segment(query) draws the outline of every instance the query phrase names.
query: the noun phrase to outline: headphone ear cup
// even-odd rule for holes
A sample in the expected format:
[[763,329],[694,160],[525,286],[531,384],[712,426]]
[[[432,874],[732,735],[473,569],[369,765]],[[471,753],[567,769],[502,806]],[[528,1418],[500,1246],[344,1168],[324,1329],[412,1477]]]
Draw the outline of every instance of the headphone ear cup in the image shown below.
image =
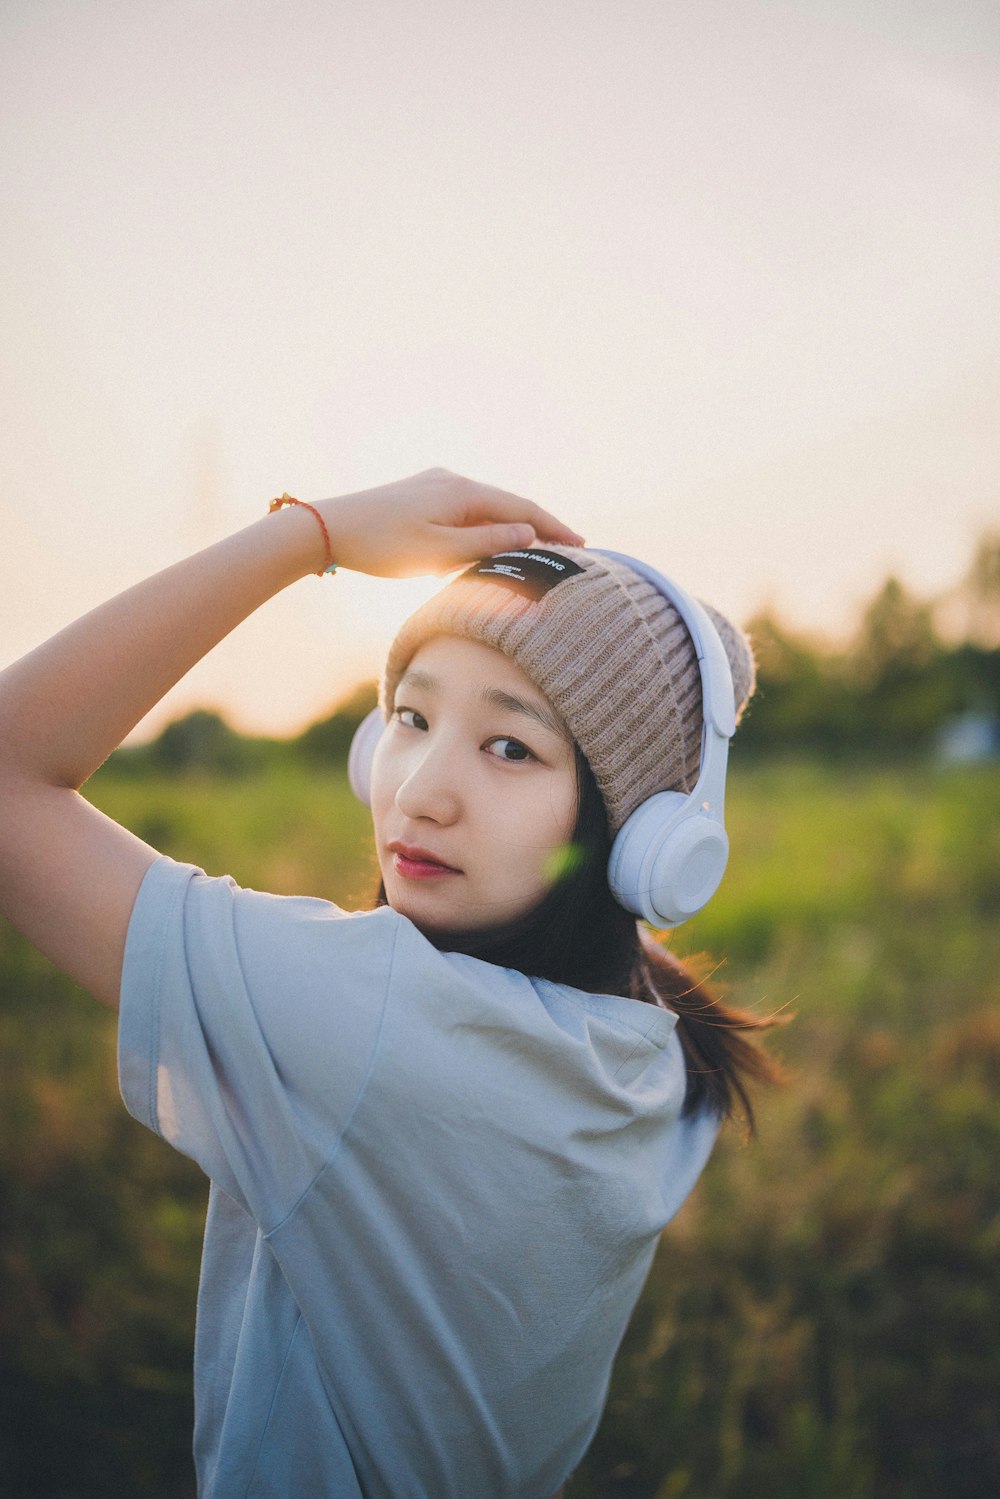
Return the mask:
[[354,733],[348,755],[348,777],[351,788],[356,798],[367,806],[371,806],[371,770],[376,747],[386,726],[380,709],[376,707],[367,714]]
[[675,927],[697,913],[714,894],[722,878],[728,858],[728,838],[722,823],[691,808],[690,797],[678,792],[661,792],[650,798],[632,813],[615,838],[609,863],[609,883],[615,899],[628,910],[658,927]]
[[646,915],[643,893],[649,883],[651,856],[661,844],[665,835],[683,814],[688,799],[682,792],[666,791],[650,797],[632,812],[614,839],[608,866],[609,885],[616,900],[635,915]]

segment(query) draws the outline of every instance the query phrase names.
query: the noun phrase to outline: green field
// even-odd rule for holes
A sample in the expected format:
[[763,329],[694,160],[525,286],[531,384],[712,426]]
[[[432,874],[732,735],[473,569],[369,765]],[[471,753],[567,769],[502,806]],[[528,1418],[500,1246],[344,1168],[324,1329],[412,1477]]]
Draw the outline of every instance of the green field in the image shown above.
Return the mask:
[[[764,1014],[795,1012],[796,1019],[767,1042],[791,1072],[789,1087],[757,1093],[758,1139],[727,1129],[694,1195],[669,1227],[619,1361],[606,1416],[591,1452],[567,1491],[576,1499],[987,1499],[1000,1484],[1000,768],[825,769],[811,762],[733,770],[728,820],[734,849],[724,888],[708,910],[675,935],[676,951],[709,954],[730,1001]],[[194,1493],[189,1455],[193,1312],[205,1188],[198,1172],[128,1118],[116,1093],[113,1020],[7,929],[0,926],[0,1245],[4,1290],[0,1318],[0,1493],[60,1499],[115,1495],[175,1499]],[[165,852],[263,889],[325,895],[349,906],[366,904],[376,881],[365,812],[352,801],[342,776],[284,769],[245,779],[134,780],[117,774],[113,762],[88,788],[93,800]]]

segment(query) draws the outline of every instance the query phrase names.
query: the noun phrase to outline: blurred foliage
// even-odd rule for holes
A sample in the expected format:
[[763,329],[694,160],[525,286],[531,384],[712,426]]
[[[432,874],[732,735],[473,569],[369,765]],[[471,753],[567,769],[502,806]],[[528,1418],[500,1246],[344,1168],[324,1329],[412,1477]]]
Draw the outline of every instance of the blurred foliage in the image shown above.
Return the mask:
[[986,533],[979,539],[967,572],[956,589],[944,601],[958,613],[957,629],[961,636],[985,651],[1000,649],[1000,531]]
[[[1000,1491],[1000,1345],[994,1334],[1000,1312],[1000,1110],[1000,767],[844,767],[798,762],[735,766],[728,808],[734,856],[719,897],[672,939],[679,953],[725,956],[715,975],[734,1002],[758,1011],[793,1010],[798,1018],[769,1041],[793,1075],[789,1088],[757,1094],[758,1139],[727,1128],[696,1191],[669,1226],[615,1370],[607,1411],[590,1453],[569,1485],[568,1499],[884,1499],[984,1499]],[[113,1020],[8,929],[0,927],[0,1268],[0,1492],[47,1499],[191,1496],[191,1376],[194,1306],[206,1191],[198,1171],[127,1117],[116,1092]],[[338,771],[278,765],[239,780],[207,773],[122,777],[112,761],[87,788],[94,802],[169,853],[266,890],[325,895],[348,907],[366,904],[376,880],[368,820]]]
[[976,712],[1000,719],[1000,649],[984,647],[967,638],[948,645],[936,631],[934,608],[915,599],[898,579],[890,578],[865,608],[853,639],[842,649],[791,631],[769,612],[757,615],[746,625],[758,657],[758,689],[741,724],[736,742],[737,752],[754,756],[810,752],[854,759],[922,755],[933,749],[943,725],[960,714]]
[[377,701],[377,683],[363,681],[331,713],[306,728],[297,738],[281,740],[240,734],[215,710],[197,709],[168,725],[156,740],[146,744],[119,748],[112,758],[115,774],[122,778],[142,779],[151,775],[175,778],[222,772],[228,777],[238,778],[279,767],[325,768],[345,763],[355,730]]
[[120,747],[112,757],[116,776],[121,779],[198,777],[207,773],[224,773],[227,777],[236,778],[257,774],[271,766],[288,762],[290,743],[262,736],[245,736],[233,728],[221,714],[214,710],[202,708],[168,724],[157,739],[145,744]]
[[359,724],[377,704],[378,691],[376,682],[366,682],[359,685],[351,695],[335,709],[333,713],[308,727],[298,741],[298,748],[305,759],[313,763],[329,765],[346,762],[352,738]]

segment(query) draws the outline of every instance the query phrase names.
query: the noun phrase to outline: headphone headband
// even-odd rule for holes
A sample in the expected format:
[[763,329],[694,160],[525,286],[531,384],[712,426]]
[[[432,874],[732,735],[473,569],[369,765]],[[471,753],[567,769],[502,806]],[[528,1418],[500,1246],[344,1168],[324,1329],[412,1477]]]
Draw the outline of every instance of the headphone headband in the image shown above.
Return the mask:
[[728,839],[722,824],[729,741],[735,731],[735,699],[731,667],[719,634],[703,606],[679,585],[639,559],[606,549],[592,549],[596,554],[619,562],[649,582],[676,609],[694,645],[701,680],[702,716],[701,760],[697,780],[691,792],[659,792],[637,808],[616,835],[609,863],[609,881],[616,900],[655,926],[676,926],[701,909],[719,886],[728,856]]
[[731,668],[718,632],[701,603],[676,583],[645,562],[620,552],[604,549],[588,549],[599,555],[620,562],[652,584],[676,609],[686,627],[694,645],[702,681],[703,719],[712,725],[719,734],[729,740],[735,732],[735,704]]

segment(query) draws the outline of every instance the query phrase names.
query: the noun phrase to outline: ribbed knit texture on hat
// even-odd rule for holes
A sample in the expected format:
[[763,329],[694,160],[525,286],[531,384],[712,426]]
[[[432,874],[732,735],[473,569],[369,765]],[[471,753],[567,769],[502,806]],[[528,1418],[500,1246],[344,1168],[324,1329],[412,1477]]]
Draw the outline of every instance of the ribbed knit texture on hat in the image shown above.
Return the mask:
[[[385,720],[390,717],[398,681],[419,646],[434,635],[445,634],[479,641],[508,655],[543,692],[570,730],[591,767],[605,803],[613,835],[641,802],[662,789],[690,790],[698,775],[702,731],[700,674],[691,638],[680,616],[652,584],[622,563],[581,549],[541,543],[541,549],[569,558],[584,571],[564,579],[535,601],[481,575],[450,583],[405,621],[390,648],[379,698]],[[745,635],[706,604],[731,664],[738,718],[755,686],[754,658]]]

